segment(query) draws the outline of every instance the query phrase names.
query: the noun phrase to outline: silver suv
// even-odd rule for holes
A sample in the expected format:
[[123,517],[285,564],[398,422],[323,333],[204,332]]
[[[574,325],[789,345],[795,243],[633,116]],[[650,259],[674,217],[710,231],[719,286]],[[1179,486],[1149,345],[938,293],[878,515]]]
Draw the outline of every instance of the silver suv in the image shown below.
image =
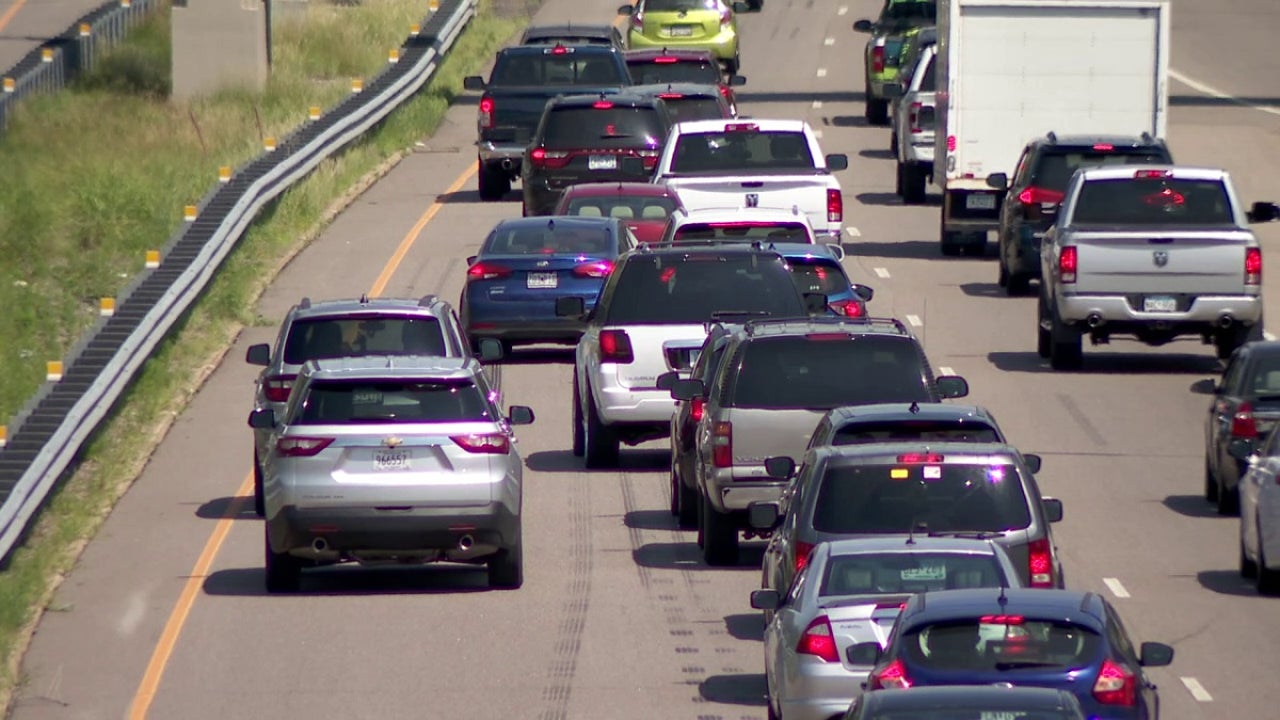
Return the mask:
[[[246,352],[246,363],[264,367],[255,380],[254,409],[269,408],[282,415],[296,375],[307,360],[378,354],[389,355],[411,354],[456,357],[467,355],[465,337],[453,308],[434,294],[418,298],[371,298],[362,295],[359,299],[336,299],[315,302],[305,297],[287,312],[273,346],[265,343],[251,345]],[[256,430],[254,435],[255,510],[260,517],[263,513],[261,465],[268,451],[269,430]]]
[[785,483],[768,475],[764,461],[771,456],[800,456],[827,410],[844,405],[892,402],[925,404],[966,395],[969,387],[962,377],[950,376],[935,377],[921,345],[900,321],[883,318],[818,317],[770,320],[752,320],[733,331],[708,382],[693,378],[672,382],[671,396],[682,401],[704,398],[704,407],[694,435],[694,479],[699,498],[698,528],[704,559],[713,566],[737,563],[739,531],[750,531],[746,510],[752,502],[777,501]]
[[925,201],[927,180],[932,176],[933,171],[936,122],[936,88],[935,59],[936,45],[928,45],[923,48],[911,73],[909,84],[904,87],[892,86],[891,94],[901,93],[894,106],[893,130],[897,164],[896,191],[906,204],[919,204]]
[[521,506],[522,502],[522,464],[510,426],[532,423],[533,411],[516,405],[503,417],[479,361],[474,358],[368,356],[307,361],[300,372],[283,413],[268,407],[255,409],[249,416],[249,426],[270,433],[270,453],[263,457],[266,585],[269,592],[297,591],[303,566],[355,561],[361,563],[443,561],[487,564],[491,586],[513,588],[522,584]]

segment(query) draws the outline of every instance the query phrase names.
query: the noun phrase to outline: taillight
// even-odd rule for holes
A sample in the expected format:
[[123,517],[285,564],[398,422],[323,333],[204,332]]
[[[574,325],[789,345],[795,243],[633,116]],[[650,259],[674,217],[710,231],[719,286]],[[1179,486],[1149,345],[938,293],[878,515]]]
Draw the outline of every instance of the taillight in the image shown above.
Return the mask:
[[796,647],[796,653],[815,656],[825,662],[839,662],[838,650],[831,626],[826,615],[820,615],[810,622],[806,628]]
[[715,422],[712,439],[713,455],[712,460],[715,468],[727,468],[732,467],[732,422]]
[[1260,285],[1262,277],[1262,253],[1260,248],[1247,248],[1245,259],[1245,285]]
[[842,222],[843,210],[843,198],[840,190],[832,188],[827,190],[827,219],[829,223],[835,223]]
[[695,397],[690,402],[690,417],[693,422],[700,422],[704,416],[705,410],[705,399],[699,397]]
[[603,278],[608,276],[612,271],[614,266],[612,261],[606,260],[600,260],[581,264],[574,267],[572,271],[575,276],[587,278]]
[[632,24],[635,29],[639,30],[643,28],[644,19],[643,18],[643,12],[636,12],[632,17]]
[[467,275],[469,281],[474,280],[483,280],[498,279],[508,277],[513,274],[510,268],[495,263],[482,261],[475,264],[468,268]]
[[730,95],[730,88],[726,85],[719,85],[718,88],[721,95],[727,100],[729,99]]
[[307,457],[314,456],[332,443],[335,438],[301,437],[291,437],[287,436],[279,439],[276,444],[276,451],[278,455],[289,457]]
[[479,103],[479,110],[478,119],[480,127],[484,129],[488,129],[493,127],[494,119],[494,112],[496,105],[495,101],[490,97],[483,97]]
[[868,676],[867,685],[867,690],[890,689],[906,689],[911,687],[911,682],[907,674],[905,666],[899,659],[895,659],[885,667],[874,671]]
[[1116,663],[1107,658],[1104,662],[1093,687],[1093,696],[1098,703],[1106,705],[1132,706],[1136,705],[1136,683],[1134,675],[1125,665]]
[[806,567],[811,552],[814,546],[813,543],[798,541],[794,541],[794,569],[797,574]]
[[267,378],[264,382],[263,388],[266,399],[270,402],[286,402],[289,398],[295,376],[291,375],[279,375]]
[[922,103],[918,102],[914,102],[910,104],[908,120],[911,133],[921,133],[923,130],[919,121],[920,111],[922,107]]
[[490,434],[476,434],[460,436],[451,436],[451,440],[457,445],[468,452],[479,454],[507,454],[510,449],[510,437],[503,433],[492,433]]
[[629,337],[624,330],[602,330],[599,336],[599,344],[602,361],[620,364],[628,364],[634,361],[633,348]]
[[1259,435],[1255,418],[1253,414],[1251,402],[1242,402],[1237,408],[1231,419],[1230,433],[1233,438],[1257,439]]
[[872,71],[875,73],[882,73],[885,67],[885,49],[881,46],[873,47],[872,54]]
[[848,317],[861,317],[865,316],[866,312],[864,304],[860,301],[855,299],[831,301],[828,305],[839,314]]
[[535,167],[560,168],[568,164],[569,158],[569,153],[564,151],[549,151],[543,148],[539,147],[530,151],[530,161]]
[[643,167],[647,170],[652,170],[656,168],[660,153],[660,150],[639,150],[636,154],[642,159]]
[[1028,564],[1031,587],[1044,588],[1050,588],[1054,587],[1053,565],[1050,542],[1047,537],[1030,542],[1028,549]]
[[1058,266],[1061,283],[1075,283],[1076,281],[1078,266],[1078,255],[1076,246],[1066,246],[1061,249],[1058,260]]
[[898,463],[910,464],[929,463],[940,463],[945,460],[945,456],[941,454],[924,452],[926,453],[908,453],[897,456]]
[[722,27],[730,24],[732,20],[732,10],[728,7],[723,7],[720,14],[720,23]]

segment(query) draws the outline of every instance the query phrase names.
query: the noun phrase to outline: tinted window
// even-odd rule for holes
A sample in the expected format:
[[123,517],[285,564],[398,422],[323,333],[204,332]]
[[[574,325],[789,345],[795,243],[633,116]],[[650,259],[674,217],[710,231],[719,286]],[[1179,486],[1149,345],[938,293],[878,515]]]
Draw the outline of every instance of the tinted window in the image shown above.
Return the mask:
[[723,80],[719,67],[710,63],[685,61],[667,63],[653,62],[633,63],[628,66],[635,85],[678,83],[695,83],[720,84]]
[[613,42],[612,38],[606,35],[590,35],[550,34],[542,34],[535,32],[525,37],[524,44],[554,44],[575,45],[580,44],[611,45]]
[[610,216],[628,219],[665,220],[674,211],[676,204],[673,198],[654,196],[626,196],[611,195],[605,196],[574,197],[570,199],[565,208],[565,214],[596,217]]
[[889,421],[853,422],[842,426],[836,431],[831,444],[836,446],[901,441],[921,440],[943,442],[957,441],[986,443],[1003,441],[996,429],[985,423],[977,420],[905,420],[901,421]]
[[687,223],[675,229],[673,240],[677,242],[694,242],[717,241],[748,242],[757,241],[811,243],[812,237],[804,224],[799,222],[778,222],[731,221],[725,222]]
[[[815,168],[806,137],[800,132],[771,132],[767,133],[745,130],[727,132],[683,134],[678,139],[671,170],[678,173],[764,172]],[[745,128],[750,123],[741,123]]]
[[1174,226],[1215,225],[1234,225],[1230,201],[1223,182],[1213,180],[1195,180],[1163,178],[1153,179],[1096,180],[1085,183],[1081,190],[1072,221],[1080,224]]
[[393,423],[479,421],[490,420],[490,407],[480,388],[470,381],[344,382],[313,383],[298,412],[297,424],[358,423]]
[[301,364],[310,359],[334,358],[373,354],[386,355],[404,355],[409,354],[442,356],[447,354],[447,347],[440,324],[437,319],[429,317],[370,316],[343,318],[320,318],[300,320],[292,325],[284,347],[284,363]]
[[685,11],[702,9],[707,10],[720,10],[720,0],[647,0],[644,4],[646,11],[664,12],[669,11]]
[[747,345],[729,403],[732,407],[766,409],[795,408],[827,409],[843,405],[889,402],[930,401],[930,389],[925,379],[921,356],[914,342],[907,338],[875,335],[850,336],[845,333],[815,334],[811,337],[795,336],[757,339]]
[[1259,354],[1255,359],[1250,368],[1248,385],[1244,388],[1244,394],[1252,396],[1256,398],[1274,396],[1280,399],[1280,355]]
[[600,109],[589,107],[564,107],[553,109],[545,124],[543,143],[549,149],[566,148],[657,148],[665,138],[666,129],[657,110],[651,107],[634,107],[612,106]]
[[998,705],[994,704],[988,708],[962,707],[927,707],[915,709],[876,710],[864,716],[869,720],[1078,720],[1083,717],[1076,712],[1063,709],[1045,709],[1041,710],[1009,709],[1006,701]]
[[608,307],[606,321],[610,324],[702,323],[710,320],[715,312],[738,312],[785,317],[805,314],[803,302],[780,258],[776,256],[748,254],[678,256],[634,256],[624,265]]
[[815,505],[813,527],[818,531],[842,534],[903,533],[924,523],[930,531],[979,531],[994,532],[1028,528],[1031,520],[1026,498],[1016,469],[1010,465],[953,464],[917,464],[845,466],[829,466],[823,475]]
[[886,6],[881,16],[881,20],[926,20],[931,21],[935,20],[937,15],[936,2],[929,0],[899,0]]
[[672,122],[683,122],[706,119],[721,119],[727,116],[726,110],[717,97],[699,96],[673,96],[663,95],[662,97],[672,118]]
[[788,260],[794,280],[802,293],[820,293],[828,295],[847,293],[850,289],[850,284],[840,265],[833,260],[818,258],[794,258]]
[[523,52],[500,55],[489,84],[499,86],[564,85],[620,86],[631,84],[622,67],[609,56],[598,53],[579,55],[572,53],[558,55],[547,52],[540,54]]
[[921,80],[919,88],[920,92],[934,92],[936,88],[935,56],[931,56],[929,59],[925,69],[925,73]]
[[610,232],[604,228],[566,228],[526,227],[508,229],[498,228],[488,238],[481,252],[486,255],[573,254],[613,254],[613,242]]
[[900,553],[866,553],[831,557],[828,561],[820,595],[892,594],[913,593],[951,589],[1003,587],[1008,584],[995,557],[991,555],[917,552]]
[[1088,166],[1138,164],[1157,164],[1169,162],[1168,155],[1152,151],[1130,152],[1112,152],[1090,151],[1062,152],[1048,150],[1042,152],[1031,181],[1038,187],[1060,191],[1065,190],[1071,177],[1078,168]]
[[995,615],[971,620],[933,624],[905,633],[902,640],[903,653],[911,664],[932,669],[1002,673],[1016,672],[1019,667],[1042,672],[1052,667],[1067,670],[1085,668],[1096,660],[1102,647],[1101,637],[1088,628],[1064,621],[1025,619],[1021,617]]

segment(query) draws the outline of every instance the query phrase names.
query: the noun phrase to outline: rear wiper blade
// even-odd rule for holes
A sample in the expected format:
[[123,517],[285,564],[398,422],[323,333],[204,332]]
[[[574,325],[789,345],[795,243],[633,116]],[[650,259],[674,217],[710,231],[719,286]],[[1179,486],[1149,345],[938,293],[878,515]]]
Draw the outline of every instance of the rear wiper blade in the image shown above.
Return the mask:
[[716,311],[711,313],[711,317],[717,320],[730,317],[766,317],[771,315],[769,311],[751,310],[726,310],[722,311]]
[[601,133],[599,137],[603,139],[625,138],[634,137],[634,135],[629,133]]
[[991,531],[929,531],[927,536],[934,537],[949,537],[983,539],[988,539],[1002,536],[1002,533]]
[[1002,671],[1014,669],[1049,667],[1059,667],[1058,663],[1038,661],[1004,661],[995,663],[995,669]]

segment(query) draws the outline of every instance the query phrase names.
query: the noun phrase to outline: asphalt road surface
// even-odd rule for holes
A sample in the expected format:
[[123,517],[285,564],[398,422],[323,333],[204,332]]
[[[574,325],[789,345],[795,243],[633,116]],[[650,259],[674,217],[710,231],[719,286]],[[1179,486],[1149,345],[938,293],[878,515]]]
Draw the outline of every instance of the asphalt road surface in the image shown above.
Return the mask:
[[29,52],[66,30],[79,18],[102,4],[102,0],[0,0],[0,73],[5,73],[16,64]]
[[[664,442],[624,451],[621,472],[586,472],[570,453],[570,353],[526,353],[501,369],[504,402],[532,405],[539,419],[519,434],[525,472],[526,583],[518,592],[489,592],[482,571],[436,567],[396,570],[330,569],[306,577],[302,595],[270,598],[262,591],[262,524],[232,498],[247,491],[252,447],[246,421],[254,369],[242,363],[245,346],[273,337],[274,327],[246,330],[175,426],[59,592],[22,665],[24,683],[12,716],[19,719],[152,717],[200,720],[258,717],[625,718],[764,719],[761,623],[746,598],[759,581],[760,542],[750,543],[738,568],[710,569],[700,562],[692,533],[675,530],[665,502],[669,454]],[[1221,370],[1209,347],[1190,341],[1153,350],[1129,341],[1087,351],[1084,371],[1053,374],[1034,351],[1035,300],[1002,297],[993,259],[944,259],[937,250],[937,194],[926,207],[902,207],[893,194],[887,129],[866,127],[860,98],[863,37],[849,26],[879,8],[876,0],[769,1],[763,13],[743,15],[743,114],[805,118],[822,131],[825,150],[848,152],[852,167],[839,175],[845,191],[849,273],[876,288],[873,313],[897,316],[915,326],[935,367],[968,377],[974,402],[989,406],[1018,447],[1044,455],[1043,490],[1064,500],[1067,515],[1057,529],[1069,586],[1111,596],[1137,640],[1166,640],[1178,649],[1173,666],[1154,670],[1166,719],[1274,718],[1280,703],[1280,600],[1259,597],[1237,576],[1237,519],[1218,518],[1202,499],[1202,426],[1208,399],[1188,391],[1191,383]],[[365,194],[284,272],[261,300],[260,312],[277,319],[300,297],[441,293],[456,300],[469,256],[495,220],[520,214],[516,192],[500,203],[480,203],[475,193],[473,97],[452,109],[438,133]],[[1174,8],[1170,143],[1179,161],[1227,167],[1246,200],[1280,199],[1273,169],[1280,160],[1280,60],[1270,42],[1280,30],[1280,6],[1272,0],[1177,1]],[[617,0],[549,0],[537,20],[609,20]],[[1268,257],[1279,257],[1280,226],[1259,229]],[[403,242],[412,246],[378,289],[385,264]],[[1280,317],[1280,284],[1266,285],[1270,317]]]

